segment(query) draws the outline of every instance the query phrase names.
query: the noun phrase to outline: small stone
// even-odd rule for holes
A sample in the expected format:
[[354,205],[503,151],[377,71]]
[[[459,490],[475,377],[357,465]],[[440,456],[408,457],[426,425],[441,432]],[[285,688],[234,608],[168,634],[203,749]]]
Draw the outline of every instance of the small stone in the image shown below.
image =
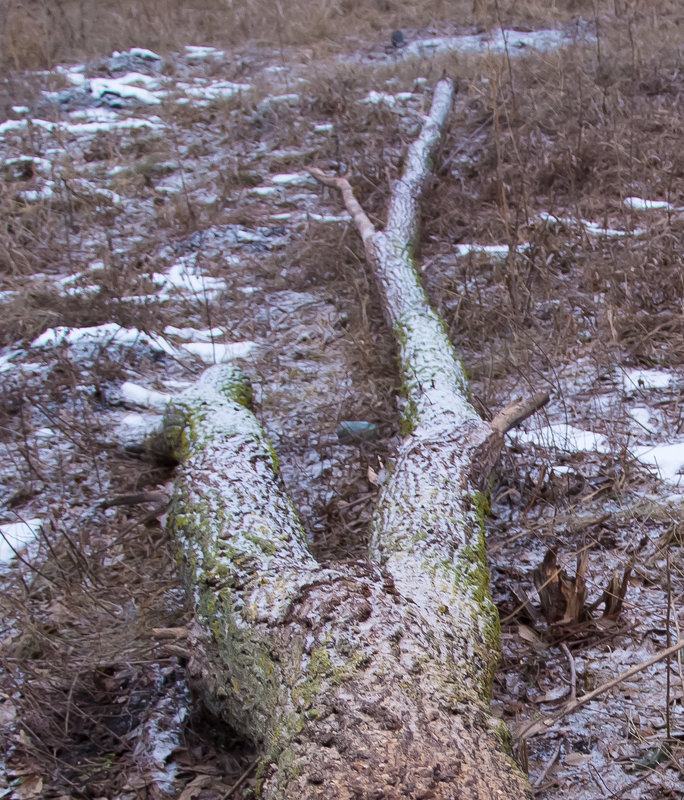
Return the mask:
[[361,441],[372,441],[378,438],[378,428],[375,424],[364,421],[340,421],[336,434],[340,442],[346,444],[352,444]]
[[400,30],[395,30],[391,36],[391,45],[396,48],[400,48],[406,45],[405,38],[403,32]]

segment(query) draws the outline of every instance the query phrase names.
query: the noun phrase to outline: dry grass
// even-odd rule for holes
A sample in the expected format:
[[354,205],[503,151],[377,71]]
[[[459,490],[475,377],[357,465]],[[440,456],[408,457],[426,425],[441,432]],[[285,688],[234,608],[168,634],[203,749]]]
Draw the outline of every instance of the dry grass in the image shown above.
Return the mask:
[[[436,194],[427,206],[426,233],[425,257],[446,264],[426,273],[433,296],[446,315],[451,330],[485,396],[494,396],[500,378],[547,373],[550,364],[562,364],[575,357],[578,341],[589,342],[596,362],[613,363],[616,359],[638,364],[673,364],[682,360],[680,302],[683,290],[680,240],[684,223],[681,213],[641,214],[624,206],[625,197],[637,196],[682,204],[684,167],[678,131],[681,114],[681,44],[668,34],[673,18],[634,12],[614,19],[595,44],[510,59],[491,56],[487,77],[474,71],[472,62],[458,61],[466,90],[461,115],[457,114],[443,149],[445,156]],[[474,255],[454,269],[448,268],[448,242],[529,244],[528,248],[499,261]],[[585,219],[610,227],[641,230],[645,233],[612,238],[590,236],[564,224],[538,221],[541,213]],[[459,150],[468,156],[464,166],[458,157]]]
[[[463,29],[472,26],[520,25],[538,27],[545,24],[554,24],[577,15],[591,15],[594,4],[589,0],[574,0],[568,3],[506,0],[493,3],[480,0],[430,0],[419,4],[406,0],[345,0],[341,4],[330,0],[285,0],[275,3],[265,0],[228,1],[212,0],[198,4],[174,0],[109,0],[63,0],[57,5],[49,0],[6,0],[0,8],[0,53],[4,54],[3,65],[21,69],[50,68],[61,61],[78,60],[137,45],[165,52],[178,49],[189,43],[228,47],[258,43],[280,48],[294,44],[337,50],[348,38],[389,40],[389,32],[396,28],[428,30],[431,26]],[[600,5],[612,10],[613,0]]]

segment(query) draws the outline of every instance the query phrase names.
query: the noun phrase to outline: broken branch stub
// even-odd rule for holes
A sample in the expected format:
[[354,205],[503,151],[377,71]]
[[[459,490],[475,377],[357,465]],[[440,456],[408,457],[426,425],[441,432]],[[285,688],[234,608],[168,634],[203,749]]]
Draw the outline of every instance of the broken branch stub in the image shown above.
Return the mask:
[[226,365],[208,369],[198,387],[178,399],[167,415],[167,436],[181,464],[169,524],[181,544],[183,571],[197,619],[190,671],[210,707],[264,749],[257,787],[267,798],[350,798],[380,796],[515,798],[526,797],[527,783],[505,751],[506,728],[490,719],[488,709],[493,674],[499,655],[499,620],[489,594],[483,520],[487,502],[477,485],[497,458],[504,434],[479,418],[469,402],[465,372],[454,352],[440,317],[429,307],[410,254],[417,231],[417,209],[422,187],[454,93],[450,80],[439,82],[430,113],[407,155],[403,177],[393,186],[386,231],[376,232],[343,178],[321,180],[341,190],[360,232],[379,287],[385,314],[398,342],[405,397],[404,436],[390,481],[384,485],[374,518],[369,561],[318,565],[309,551],[301,525],[278,476],[277,458],[248,406],[248,386],[237,370]]

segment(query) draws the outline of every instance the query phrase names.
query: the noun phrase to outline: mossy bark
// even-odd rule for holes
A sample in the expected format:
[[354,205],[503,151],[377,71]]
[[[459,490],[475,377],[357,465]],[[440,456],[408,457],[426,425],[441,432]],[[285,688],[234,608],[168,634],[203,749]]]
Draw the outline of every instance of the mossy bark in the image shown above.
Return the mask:
[[320,565],[314,560],[292,506],[281,485],[271,447],[248,406],[249,394],[244,379],[233,366],[211,367],[195,389],[178,398],[167,414],[167,437],[181,463],[169,524],[181,545],[183,572],[197,618],[190,672],[211,709],[260,746],[265,756],[259,768],[259,791],[266,798],[433,798],[512,799],[526,796],[527,783],[505,751],[501,732],[487,714],[492,677],[499,655],[498,618],[489,594],[480,485],[497,455],[502,436],[479,418],[468,401],[466,377],[438,317],[428,306],[409,252],[416,233],[416,206],[431,154],[451,103],[452,85],[442,80],[420,137],[409,151],[404,177],[394,188],[387,228],[381,233],[359,225],[379,285],[388,323],[396,333],[410,419],[390,481],[383,489],[374,520],[370,558],[365,562]]
[[[402,566],[411,566],[414,585],[378,562],[320,565],[311,556],[300,524],[275,470],[269,442],[245,402],[244,380],[234,367],[223,365],[209,369],[194,389],[177,399],[166,414],[166,436],[181,464],[168,524],[180,544],[182,570],[196,616],[189,673],[210,709],[263,748],[259,777],[261,795],[268,798],[348,798],[401,795],[442,797],[511,798],[524,796],[525,783],[501,745],[501,737],[488,719],[487,695],[498,644],[496,623],[488,596],[479,523],[474,505],[466,513],[473,526],[473,549],[458,551],[458,557],[438,556],[428,548],[438,529],[459,535],[459,520],[428,519],[428,502],[417,521],[413,544],[403,547]],[[396,553],[395,530],[390,530],[386,546]],[[415,590],[430,585],[430,597]],[[484,615],[477,620],[478,602]]]

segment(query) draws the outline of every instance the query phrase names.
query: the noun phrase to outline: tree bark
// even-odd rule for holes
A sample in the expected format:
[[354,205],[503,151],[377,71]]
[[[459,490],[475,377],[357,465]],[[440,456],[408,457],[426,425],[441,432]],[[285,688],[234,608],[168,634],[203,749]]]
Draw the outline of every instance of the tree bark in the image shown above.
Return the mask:
[[411,248],[417,234],[417,203],[453,97],[453,85],[445,78],[436,88],[432,109],[408,154],[403,176],[393,188],[386,230],[376,231],[354,197],[347,180],[311,171],[322,182],[340,189],[360,233],[379,288],[387,320],[397,339],[404,391],[403,438],[390,479],[382,489],[374,519],[369,559],[365,562],[318,564],[308,549],[304,533],[278,475],[277,457],[249,407],[249,384],[236,368],[224,365],[210,368],[197,385],[172,404],[165,417],[166,436],[180,464],[169,524],[181,545],[181,564],[196,616],[190,672],[210,709],[263,748],[258,789],[265,798],[518,798],[526,796],[528,784],[507,753],[508,730],[488,714],[492,679],[500,653],[498,615],[489,595],[483,519],[488,501],[481,487],[497,458],[505,430],[543,403],[543,397],[508,409],[491,423],[482,421],[469,403],[466,377],[437,314],[428,305],[412,261]]

